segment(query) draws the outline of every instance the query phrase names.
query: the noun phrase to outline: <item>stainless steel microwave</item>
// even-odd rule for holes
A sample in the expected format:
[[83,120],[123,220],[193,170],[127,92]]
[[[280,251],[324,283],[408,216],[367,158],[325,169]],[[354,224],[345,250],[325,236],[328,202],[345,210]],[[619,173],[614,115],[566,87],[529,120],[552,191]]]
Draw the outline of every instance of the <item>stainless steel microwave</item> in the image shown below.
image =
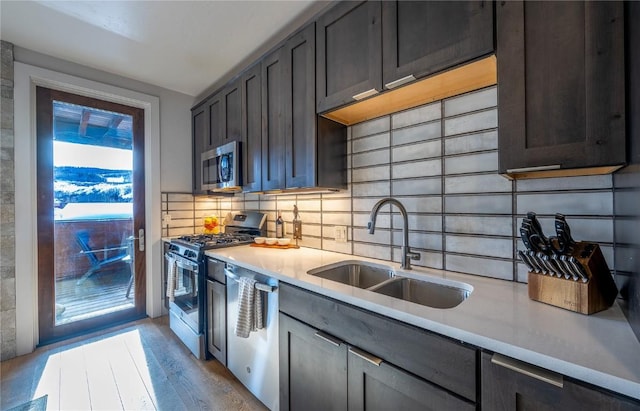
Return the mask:
[[224,192],[238,192],[242,190],[240,159],[241,159],[240,142],[234,141],[211,150],[206,151],[201,154],[201,168],[202,184],[201,188],[203,191]]

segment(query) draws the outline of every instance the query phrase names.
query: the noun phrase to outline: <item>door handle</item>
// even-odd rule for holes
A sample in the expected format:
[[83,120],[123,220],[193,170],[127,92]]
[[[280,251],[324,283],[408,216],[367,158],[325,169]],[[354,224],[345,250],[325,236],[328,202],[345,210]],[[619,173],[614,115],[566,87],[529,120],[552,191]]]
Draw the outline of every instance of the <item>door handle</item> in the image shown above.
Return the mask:
[[382,364],[383,360],[368,353],[357,348],[353,347],[349,347],[349,353],[353,354],[358,357],[376,366],[380,366]]
[[138,248],[140,252],[144,252],[145,250],[145,230],[141,227],[138,231],[138,237],[132,237],[133,240],[138,240]]
[[374,88],[360,93],[353,96],[351,97],[355,100],[360,100],[378,93],[378,90]]
[[560,388],[563,388],[563,376],[547,370],[539,368],[539,367],[516,360],[496,353],[495,352],[491,358],[491,363],[511,370],[519,373],[539,380],[553,385]]

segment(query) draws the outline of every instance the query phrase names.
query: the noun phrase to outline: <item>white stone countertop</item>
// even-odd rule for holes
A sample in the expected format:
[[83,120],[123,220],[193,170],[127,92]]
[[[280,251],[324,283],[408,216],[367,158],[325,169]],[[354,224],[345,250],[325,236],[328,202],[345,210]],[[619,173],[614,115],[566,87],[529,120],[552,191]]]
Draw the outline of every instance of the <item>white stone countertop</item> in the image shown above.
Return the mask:
[[438,270],[418,268],[400,274],[416,277],[428,277],[465,282],[474,288],[469,298],[456,307],[449,309],[434,309],[306,274],[308,270],[344,260],[362,260],[389,266],[400,272],[399,264],[308,248],[290,249],[258,248],[247,245],[206,251],[206,255],[250,269],[303,288],[479,347],[517,359],[635,398],[640,400],[640,345],[617,302],[607,310],[588,316],[538,302],[529,299],[526,284]]

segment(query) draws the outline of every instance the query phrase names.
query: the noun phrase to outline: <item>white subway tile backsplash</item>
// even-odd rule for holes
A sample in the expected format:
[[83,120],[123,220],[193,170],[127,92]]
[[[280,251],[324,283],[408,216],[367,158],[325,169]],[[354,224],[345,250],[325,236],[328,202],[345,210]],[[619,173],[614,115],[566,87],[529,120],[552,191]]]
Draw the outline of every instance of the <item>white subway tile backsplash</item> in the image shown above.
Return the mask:
[[353,139],[374,134],[378,134],[390,130],[390,117],[386,116],[357,124],[351,127],[351,138]]
[[390,178],[390,165],[385,165],[381,166],[369,167],[364,168],[352,169],[352,182],[355,183],[365,182],[369,181],[386,180],[388,181]]
[[192,202],[194,201],[194,197],[192,194],[180,193],[168,193],[167,197],[167,201],[172,202]]
[[416,108],[400,112],[396,114],[392,115],[392,128],[396,129],[430,121],[441,119],[441,102],[437,102]]
[[168,211],[171,212],[175,210],[194,210],[194,203],[192,202],[169,202],[168,205]]
[[354,255],[382,260],[387,261],[391,261],[391,247],[387,245],[383,246],[355,242],[353,245],[353,251]]
[[391,141],[394,146],[403,144],[407,144],[440,138],[442,134],[441,129],[441,122],[439,121],[432,122],[420,125],[396,130],[393,131]]
[[492,238],[476,236],[445,235],[445,252],[464,254],[472,254],[482,256],[498,257],[507,259],[513,257],[513,241],[510,239]]
[[466,256],[451,254],[445,256],[445,270],[454,271],[478,275],[488,277],[506,280],[513,280],[513,263],[509,261],[497,260],[486,258]]
[[517,194],[517,214],[524,214],[528,211],[533,211],[540,214],[550,214],[561,213],[567,215],[595,215],[608,216],[613,214],[613,194],[610,190],[606,192],[571,192],[528,194]]
[[[411,248],[425,249],[437,251],[442,251],[442,236],[438,234],[421,233],[411,232],[409,234],[409,244]],[[402,236],[403,238],[402,230],[393,230],[393,242],[394,246],[400,246],[402,243]]]
[[512,182],[501,176],[496,174],[484,174],[482,175],[477,175],[455,176],[452,177],[446,176],[444,180],[445,194],[479,193],[487,193],[492,192],[496,193],[501,192],[511,192]]
[[352,163],[354,168],[362,167],[379,165],[384,164],[388,164],[390,160],[390,149],[380,150],[357,154],[352,155]]
[[[353,227],[367,227],[370,220],[370,213],[353,213]],[[376,218],[376,228],[387,229],[391,227],[391,219],[389,214],[380,212]]]
[[512,195],[504,195],[469,195],[445,196],[444,201],[445,214],[512,214]]
[[353,212],[363,212],[370,213],[373,207],[381,198],[359,198],[353,197]]
[[351,199],[343,198],[332,198],[323,200],[322,205],[322,212],[333,211],[340,211],[349,212],[351,209]]
[[449,117],[465,113],[484,109],[497,106],[497,87],[495,86],[482,90],[473,92],[450,98],[444,101],[444,113],[445,117]]
[[407,163],[396,164],[392,164],[392,179],[415,178],[440,175],[442,172],[442,162],[440,158],[430,160]]
[[325,224],[334,226],[336,225],[351,226],[352,222],[352,213],[323,213],[322,216],[322,223]]
[[[408,213],[408,222],[410,230],[431,231],[442,232],[442,218],[440,214],[430,215]],[[394,228],[401,228],[403,225],[403,221],[402,216],[397,212],[393,212],[393,224]]]
[[513,220],[511,216],[465,216],[447,215],[445,218],[445,232],[449,233],[470,234],[486,235],[509,236],[513,235]]
[[445,119],[445,136],[449,136],[459,134],[475,132],[487,129],[492,129],[497,127],[497,109],[492,109],[475,113]]
[[405,161],[418,160],[435,157],[440,157],[442,149],[442,144],[439,140],[422,143],[402,146],[392,148],[392,162],[400,162]]
[[498,148],[498,138],[496,130],[488,130],[483,132],[464,135],[463,136],[449,137],[444,139],[445,155],[461,154],[481,151],[494,150]]
[[498,152],[490,152],[488,153],[484,153],[451,157],[445,158],[445,175],[451,175],[468,173],[489,172],[497,172],[498,168]]
[[438,195],[442,193],[442,182],[440,176],[435,177],[418,179],[391,180],[391,192],[393,196],[416,195]]
[[352,232],[353,236],[353,240],[357,242],[361,242],[374,243],[384,245],[391,245],[391,232],[387,229],[380,229],[379,230],[377,226],[374,234],[369,234],[369,230],[362,228],[353,228]]
[[404,206],[409,213],[442,213],[442,198],[439,196],[428,196],[426,197],[396,197]]
[[357,153],[374,150],[385,148],[388,148],[390,145],[390,134],[391,133],[387,132],[367,137],[356,139],[352,141],[352,149],[353,153]]
[[369,196],[382,197],[389,196],[390,192],[390,183],[388,180],[382,182],[362,183],[352,184],[352,191],[354,196],[362,197]]
[[352,254],[352,242],[348,242],[344,243],[340,242],[336,242],[336,241],[331,239],[323,238],[322,245],[322,249],[329,251],[347,254]]

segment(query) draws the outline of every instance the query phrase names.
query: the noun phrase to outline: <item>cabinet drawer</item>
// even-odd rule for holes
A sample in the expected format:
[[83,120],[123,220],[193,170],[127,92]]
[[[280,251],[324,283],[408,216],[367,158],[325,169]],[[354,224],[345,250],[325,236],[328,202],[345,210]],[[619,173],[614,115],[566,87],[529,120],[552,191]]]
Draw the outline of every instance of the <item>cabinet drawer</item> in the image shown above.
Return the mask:
[[470,400],[476,402],[476,349],[430,332],[400,322],[281,282],[280,287],[280,311],[292,316],[322,331],[326,332],[379,357],[384,360]]

